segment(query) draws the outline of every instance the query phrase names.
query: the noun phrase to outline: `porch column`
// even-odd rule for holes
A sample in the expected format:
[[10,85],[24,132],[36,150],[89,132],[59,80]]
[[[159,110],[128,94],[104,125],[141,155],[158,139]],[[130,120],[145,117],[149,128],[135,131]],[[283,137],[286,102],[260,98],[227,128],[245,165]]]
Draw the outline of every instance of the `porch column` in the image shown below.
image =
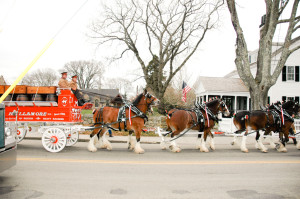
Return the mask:
[[234,103],[234,110],[236,114],[237,110],[237,96],[235,94],[234,99],[235,102]]

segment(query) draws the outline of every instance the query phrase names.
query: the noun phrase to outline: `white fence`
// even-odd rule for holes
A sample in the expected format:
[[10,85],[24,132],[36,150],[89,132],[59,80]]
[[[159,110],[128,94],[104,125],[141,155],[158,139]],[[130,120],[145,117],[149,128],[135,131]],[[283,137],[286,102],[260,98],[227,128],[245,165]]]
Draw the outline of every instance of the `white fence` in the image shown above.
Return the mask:
[[[236,131],[237,130],[233,123],[233,118],[222,118],[222,121],[219,122],[219,125],[218,130],[222,132],[228,133],[232,133]],[[294,123],[296,130],[297,134],[298,133],[300,132],[300,119],[295,119]]]

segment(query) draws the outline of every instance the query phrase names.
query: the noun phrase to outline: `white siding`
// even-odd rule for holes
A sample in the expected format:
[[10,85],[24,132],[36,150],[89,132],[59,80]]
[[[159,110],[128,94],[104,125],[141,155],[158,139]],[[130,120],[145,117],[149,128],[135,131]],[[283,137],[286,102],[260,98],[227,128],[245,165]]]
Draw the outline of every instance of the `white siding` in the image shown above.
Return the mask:
[[[282,96],[292,97],[299,96],[300,96],[300,82],[290,81],[282,82],[282,74],[280,74],[275,85],[271,87],[270,92],[269,90],[270,102],[282,101]],[[292,54],[291,54],[287,60],[285,65],[288,66],[300,66],[300,49]],[[280,54],[276,55],[278,56],[275,56],[273,61],[272,62],[272,72],[273,74],[274,70],[279,58],[280,58]],[[253,63],[253,58],[256,62],[257,56],[257,52],[259,51],[253,51],[248,54],[252,56],[251,61]],[[231,74],[230,78],[239,78],[239,76],[237,72],[236,71]],[[255,75],[256,71],[256,66],[251,69],[252,74]],[[273,46],[273,51],[280,47],[281,46]],[[300,42],[297,42],[293,47],[297,45],[300,45]]]

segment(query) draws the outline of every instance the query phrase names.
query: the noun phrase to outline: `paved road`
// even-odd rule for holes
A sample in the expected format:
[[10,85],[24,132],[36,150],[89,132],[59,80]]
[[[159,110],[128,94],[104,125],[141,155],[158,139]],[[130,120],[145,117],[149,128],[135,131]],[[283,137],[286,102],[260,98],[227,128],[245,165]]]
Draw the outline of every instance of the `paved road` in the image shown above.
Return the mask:
[[[229,146],[230,138],[219,136],[216,140],[216,151],[208,153],[202,153],[194,149],[194,141],[191,145],[191,138],[182,138],[179,143],[184,151],[176,154],[167,151],[161,151],[158,144],[143,144],[142,146],[147,152],[141,156],[126,150],[126,144],[120,143],[113,143],[113,151],[100,150],[95,153],[87,152],[86,147],[87,143],[81,141],[72,147],[68,147],[59,153],[49,153],[44,150],[40,140],[23,140],[18,147],[18,161],[16,166],[11,169],[0,174],[0,198],[26,199],[33,198],[70,198],[74,199],[99,198],[208,198],[268,198],[272,199],[283,198],[300,198],[300,150],[296,150],[292,144],[288,145],[288,153],[281,153],[271,150],[266,154],[255,150],[253,144],[249,144],[249,154],[240,152],[238,146]],[[247,141],[253,143],[253,138]]]

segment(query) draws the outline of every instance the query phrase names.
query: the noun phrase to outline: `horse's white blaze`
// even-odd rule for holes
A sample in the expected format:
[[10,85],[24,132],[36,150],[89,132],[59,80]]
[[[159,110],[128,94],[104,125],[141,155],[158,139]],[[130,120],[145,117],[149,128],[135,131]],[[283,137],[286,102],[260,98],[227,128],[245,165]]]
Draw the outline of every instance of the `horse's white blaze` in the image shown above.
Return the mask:
[[95,142],[95,137],[97,137],[97,135],[95,135],[91,138],[90,139],[90,140],[88,144],[88,147],[87,147],[89,151],[94,152],[98,151],[97,150],[97,149],[94,144]]
[[246,145],[247,136],[243,136],[242,138],[241,145],[241,151],[246,152],[248,152],[248,148],[247,150]]
[[206,140],[205,142],[203,138],[202,137],[200,151],[203,152],[209,152],[209,151],[206,146]]
[[141,148],[140,143],[141,142],[137,142],[134,149],[135,153],[140,154],[144,153],[145,152],[144,149]]
[[223,102],[225,106],[226,111],[225,111],[224,115],[227,116],[231,115],[230,114],[230,112],[226,104]]

